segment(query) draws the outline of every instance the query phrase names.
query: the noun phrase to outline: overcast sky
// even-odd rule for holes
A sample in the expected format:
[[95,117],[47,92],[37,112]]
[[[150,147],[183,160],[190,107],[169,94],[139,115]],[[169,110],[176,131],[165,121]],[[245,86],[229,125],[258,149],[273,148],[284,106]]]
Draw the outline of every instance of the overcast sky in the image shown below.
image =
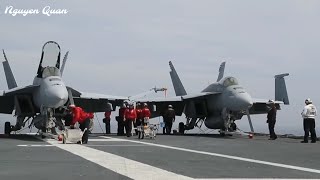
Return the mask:
[[[224,1],[206,0],[170,0],[152,1],[146,0],[82,1],[74,0],[62,1],[30,0],[26,1],[8,0],[0,0],[0,48],[5,49],[18,84],[22,86],[32,83],[40,58],[42,45],[47,41],[54,40],[60,44],[63,54],[69,49],[70,53],[63,77],[67,85],[82,91],[126,96],[138,94],[156,86],[169,88],[168,94],[173,96],[174,92],[169,75],[168,61],[172,60],[188,93],[198,92],[217,79],[219,66],[222,61],[227,61],[225,75],[235,76],[253,98],[274,99],[274,75],[280,73],[290,73],[286,80],[291,105],[282,107],[283,110],[278,112],[276,132],[302,134],[302,120],[300,114],[306,98],[310,97],[315,105],[320,104],[318,75],[319,77],[320,43],[320,1],[302,0],[270,0],[266,1],[246,0],[236,1],[228,0]],[[5,10],[8,5],[18,9],[39,9],[40,14],[26,16],[5,14]],[[254,128],[258,131],[267,131],[266,116],[252,116]],[[68,13],[64,15],[45,16],[41,12],[45,6],[49,6],[53,9],[67,9]],[[2,68],[1,67],[0,89],[6,90],[7,86]],[[239,124],[242,129],[249,130],[247,119],[243,118]],[[4,115],[2,119],[12,119],[11,116]],[[319,134],[320,128],[316,127]]]

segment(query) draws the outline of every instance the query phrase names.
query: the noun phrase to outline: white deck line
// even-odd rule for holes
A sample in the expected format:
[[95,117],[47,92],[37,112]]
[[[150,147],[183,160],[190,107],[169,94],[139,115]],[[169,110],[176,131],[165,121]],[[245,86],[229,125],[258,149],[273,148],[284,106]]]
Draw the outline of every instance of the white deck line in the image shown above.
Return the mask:
[[[278,163],[271,162],[259,160],[252,159],[235,156],[227,155],[223,154],[215,153],[208,152],[195,150],[177,147],[165,145],[158,144],[145,142],[141,141],[129,140],[129,139],[125,141],[132,142],[148,145],[170,149],[179,150],[179,151],[190,152],[194,153],[207,155],[219,157],[236,160],[254,163],[272,166],[277,167],[302,171],[306,172],[310,172],[320,174],[320,170],[316,169],[308,168],[297,166],[289,165]],[[118,138],[114,138],[101,136],[99,137],[110,139],[120,139]]]

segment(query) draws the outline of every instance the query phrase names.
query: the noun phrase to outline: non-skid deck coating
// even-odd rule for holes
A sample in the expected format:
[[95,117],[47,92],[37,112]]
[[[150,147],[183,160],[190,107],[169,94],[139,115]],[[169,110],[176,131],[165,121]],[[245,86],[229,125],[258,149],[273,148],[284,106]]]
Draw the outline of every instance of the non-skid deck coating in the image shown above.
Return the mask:
[[158,135],[155,140],[148,139],[140,140],[135,136],[129,138],[112,135],[108,136],[94,134],[90,136],[88,145],[64,144],[52,139],[46,139],[42,140],[35,136],[29,135],[15,135],[9,138],[4,136],[0,137],[0,179],[55,179],[59,178],[66,179],[86,179],[90,178],[99,179],[202,179],[235,178],[307,178],[320,179],[320,142],[313,144],[301,144],[300,140],[284,138],[280,138],[274,141],[267,140],[267,137],[259,136],[249,139],[245,136],[220,137],[215,135],[201,136],[190,136]]

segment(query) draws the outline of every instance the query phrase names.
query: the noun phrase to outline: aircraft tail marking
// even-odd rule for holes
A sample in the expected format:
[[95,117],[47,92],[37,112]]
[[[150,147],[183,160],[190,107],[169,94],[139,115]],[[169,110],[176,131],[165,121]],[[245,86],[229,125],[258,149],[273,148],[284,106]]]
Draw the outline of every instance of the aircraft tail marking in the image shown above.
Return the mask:
[[284,77],[289,75],[289,73],[285,73],[287,74],[283,74],[275,75],[275,100],[278,101],[283,101],[284,103],[284,104],[288,105],[289,103],[289,99],[288,97],[286,85]]
[[3,63],[3,66],[5,74],[8,87],[8,89],[12,89],[18,86],[17,85],[17,84],[13,74],[10,66],[5,53],[3,49],[3,53],[5,61],[1,62]]
[[171,61],[169,61],[169,65],[171,70],[170,73],[171,78],[175,92],[176,96],[180,96],[187,95],[186,91],[176,71]]

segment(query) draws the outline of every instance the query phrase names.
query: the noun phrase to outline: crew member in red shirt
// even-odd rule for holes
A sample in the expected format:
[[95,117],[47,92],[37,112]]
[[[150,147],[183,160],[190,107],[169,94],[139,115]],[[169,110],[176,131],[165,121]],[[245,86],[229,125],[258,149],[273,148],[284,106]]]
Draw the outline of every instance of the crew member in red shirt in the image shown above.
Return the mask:
[[110,134],[111,133],[110,126],[111,114],[112,108],[112,104],[110,103],[108,103],[106,109],[105,113],[104,114],[105,118],[103,120],[104,124],[105,122],[106,134]]
[[117,134],[119,136],[123,136],[124,134],[124,125],[125,127],[124,120],[125,116],[124,115],[127,108],[125,103],[124,102],[119,110],[118,117],[117,115],[116,119],[118,123],[118,127]]
[[88,135],[89,133],[88,128],[89,130],[90,118],[91,120],[94,116],[93,113],[88,113],[84,111],[81,107],[78,107],[74,105],[70,105],[69,107],[71,111],[73,116],[73,121],[72,119],[71,126],[69,127],[73,128],[75,123],[78,122],[80,124],[80,128],[83,132],[87,127],[87,129],[84,133],[82,137],[82,142],[83,144],[87,144],[88,140]]
[[126,133],[127,137],[131,137],[133,135],[131,134],[132,128],[132,124],[135,120],[136,122],[137,115],[135,110],[133,104],[130,104],[129,107],[129,109],[126,109],[124,116],[125,114],[125,125]]
[[148,123],[151,116],[151,113],[148,107],[147,103],[143,103],[145,104],[142,106],[144,106],[142,110],[142,113],[143,125],[147,125],[147,123]]
[[[142,104],[138,103],[137,102],[136,109],[137,118],[134,124],[134,127],[137,128],[137,126],[140,126],[141,125],[143,121],[143,117],[142,112],[141,105]],[[136,129],[135,130],[136,135],[138,135],[138,130]]]

